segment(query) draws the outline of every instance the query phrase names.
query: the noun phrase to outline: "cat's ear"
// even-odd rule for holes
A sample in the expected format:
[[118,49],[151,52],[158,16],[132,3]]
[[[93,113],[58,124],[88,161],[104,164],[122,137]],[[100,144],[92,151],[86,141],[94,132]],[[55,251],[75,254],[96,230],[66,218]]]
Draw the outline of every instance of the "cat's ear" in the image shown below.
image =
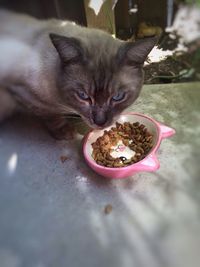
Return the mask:
[[125,63],[123,64],[133,65],[135,64],[142,65],[146,59],[148,55],[152,49],[156,44],[157,43],[159,38],[157,37],[149,37],[151,38],[146,38],[139,40],[138,40],[135,42],[128,42],[122,45],[119,49],[117,55],[117,57],[119,61]]
[[83,54],[83,49],[81,45],[81,42],[77,39],[76,38],[63,36],[52,33],[50,33],[49,36],[60,57],[62,62],[67,64],[71,62],[80,61],[81,61]]

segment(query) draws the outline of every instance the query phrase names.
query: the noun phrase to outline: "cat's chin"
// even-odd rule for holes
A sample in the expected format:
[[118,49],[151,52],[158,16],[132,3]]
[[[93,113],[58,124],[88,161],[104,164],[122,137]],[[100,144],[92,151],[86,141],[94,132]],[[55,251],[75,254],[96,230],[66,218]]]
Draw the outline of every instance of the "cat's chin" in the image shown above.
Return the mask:
[[88,124],[88,126],[94,130],[101,130],[105,129],[113,124],[113,122],[109,123],[104,124],[106,125],[101,126],[94,124]]
[[91,128],[94,130],[102,130],[108,127],[110,125],[106,126],[102,126],[102,127],[95,125],[94,124]]
[[87,124],[87,126],[91,128],[93,130],[102,130],[110,126],[111,126],[112,122],[110,123],[106,123],[105,125],[101,126],[97,125],[93,123],[88,119],[81,116],[83,121]]
[[82,119],[87,125],[89,127],[93,130],[102,130],[108,127],[109,127],[114,124],[117,120],[119,116],[119,115],[115,117],[112,121],[108,122],[102,126],[97,125],[93,123],[88,119],[81,116]]
[[93,124],[89,123],[85,121],[88,126],[93,130],[102,130],[109,126],[111,125],[100,126]]
[[79,115],[86,125],[93,130],[102,130],[113,125],[114,125],[121,115],[121,112],[120,114],[116,114],[112,119],[112,120],[107,122],[102,126],[97,125],[89,119],[85,117],[84,116],[79,114]]

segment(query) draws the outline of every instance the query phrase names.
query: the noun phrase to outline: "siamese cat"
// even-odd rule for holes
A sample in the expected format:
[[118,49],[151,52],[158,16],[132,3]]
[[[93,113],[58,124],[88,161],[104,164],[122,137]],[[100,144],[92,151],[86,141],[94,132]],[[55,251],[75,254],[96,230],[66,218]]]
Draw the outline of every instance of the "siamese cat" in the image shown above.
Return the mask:
[[33,114],[42,118],[50,131],[56,138],[63,139],[68,138],[68,134],[71,130],[67,117],[71,114],[78,114],[91,128],[103,128],[109,126],[117,116],[137,99],[143,83],[143,64],[149,53],[157,42],[158,38],[154,37],[133,42],[126,42],[115,38],[103,31],[79,26],[72,22],[53,19],[47,20],[39,20],[26,15],[0,10],[0,122],[17,111],[22,110]]

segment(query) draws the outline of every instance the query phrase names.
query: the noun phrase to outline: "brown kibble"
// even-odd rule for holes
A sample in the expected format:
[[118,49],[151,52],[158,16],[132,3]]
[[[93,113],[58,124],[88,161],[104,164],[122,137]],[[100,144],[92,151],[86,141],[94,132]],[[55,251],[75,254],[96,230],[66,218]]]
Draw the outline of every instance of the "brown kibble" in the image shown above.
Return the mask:
[[[110,139],[108,134],[106,133],[104,136],[104,140],[105,142],[109,142]],[[104,131],[104,133],[105,133],[105,132]]]
[[137,161],[137,158],[135,154],[132,158],[131,158],[134,163],[138,162]]
[[67,156],[60,156],[60,159],[63,164],[65,161],[69,159],[69,157]]
[[120,123],[116,122],[116,127],[117,129],[121,128],[122,125]]
[[136,134],[138,137],[138,135],[140,132],[141,131],[137,128],[138,129],[135,129]]
[[147,142],[151,141],[153,138],[153,136],[149,135],[151,136],[149,136],[145,138]]
[[138,127],[142,130],[145,128],[145,125],[142,124]]
[[138,127],[139,126],[139,122],[137,122],[133,123],[134,126]]
[[106,159],[110,161],[114,160],[113,159],[113,157],[108,153],[106,153]]
[[138,146],[136,149],[136,151],[142,153],[140,154],[144,154],[144,151],[142,147]]
[[[135,163],[139,161],[145,157],[153,146],[153,136],[148,132],[146,127],[138,122],[132,124],[128,122],[121,124],[117,122],[116,127],[112,127],[109,131],[105,130],[103,135],[96,140],[92,145],[93,151],[92,156],[97,163],[102,166],[119,168],[120,167],[124,167]],[[113,151],[112,147],[117,145],[120,140],[124,145],[128,147],[132,150],[136,152],[136,153],[132,158],[128,159],[121,160],[121,155],[118,159],[111,156],[111,152]]]
[[153,147],[153,143],[150,143],[149,146],[149,148],[152,148]]
[[111,204],[107,204],[104,208],[104,213],[107,215],[111,213],[113,209],[112,205]]
[[129,144],[129,140],[125,139],[124,141],[123,139],[123,144],[126,146],[130,145]]
[[123,167],[124,166],[123,163],[115,163],[114,162],[113,167]]
[[146,134],[147,137],[152,135],[147,131]]
[[122,162],[125,164],[128,164],[132,162],[132,158],[128,159]]

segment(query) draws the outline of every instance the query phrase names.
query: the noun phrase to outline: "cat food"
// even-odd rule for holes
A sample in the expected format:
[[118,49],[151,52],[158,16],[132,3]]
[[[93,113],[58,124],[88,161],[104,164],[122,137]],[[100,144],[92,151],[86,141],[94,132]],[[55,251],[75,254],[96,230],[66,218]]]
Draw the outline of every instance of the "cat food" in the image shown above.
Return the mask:
[[111,213],[113,208],[111,204],[107,204],[104,208],[104,213],[107,215]]
[[68,160],[68,157],[66,156],[60,156],[60,159],[63,164],[66,160]]
[[[97,164],[107,167],[124,167],[135,163],[143,159],[149,152],[153,146],[153,137],[148,131],[146,127],[138,122],[133,123],[125,122],[123,125],[117,122],[116,127],[112,127],[109,131],[105,130],[103,136],[99,137],[92,145],[93,150],[92,155]],[[121,155],[117,157],[113,156],[116,150],[118,154],[119,150],[123,151],[124,149],[128,149],[133,155],[128,157]]]

